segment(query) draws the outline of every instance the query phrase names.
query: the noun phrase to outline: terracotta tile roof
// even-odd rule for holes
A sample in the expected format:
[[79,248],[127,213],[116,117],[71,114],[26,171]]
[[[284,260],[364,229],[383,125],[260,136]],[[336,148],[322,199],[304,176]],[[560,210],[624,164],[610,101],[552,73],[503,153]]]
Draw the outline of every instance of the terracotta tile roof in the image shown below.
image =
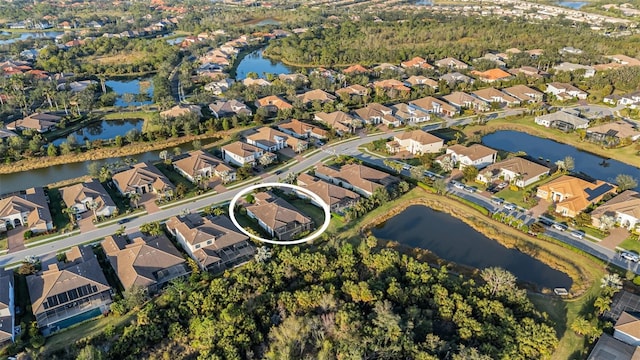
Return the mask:
[[402,66],[406,68],[411,67],[430,68],[434,68],[423,58],[419,57],[415,57],[412,59],[408,60],[401,63],[401,67]]
[[202,150],[195,150],[173,160],[173,165],[179,168],[187,174],[194,178],[198,175],[198,172],[206,168],[212,168],[219,172],[233,172],[234,170],[223,162],[222,160],[215,157],[209,153]]
[[305,141],[286,134],[278,130],[274,129],[270,127],[262,127],[258,129],[257,128],[256,132],[245,137],[249,140],[256,143],[260,143],[266,146],[270,147],[275,145],[275,139],[278,138],[284,139],[285,143],[292,148],[296,149],[299,143],[305,145],[308,143]]
[[270,106],[274,106],[278,109],[288,109],[293,108],[293,106],[280,97],[275,95],[271,95],[257,100],[256,103],[258,107]]
[[307,103],[315,101],[324,102],[331,102],[337,99],[335,96],[324,91],[320,89],[314,89],[303,94],[297,95],[297,98],[300,99],[303,103]]
[[313,133],[325,137],[329,134],[326,130],[322,129],[317,126],[300,121],[296,119],[292,119],[291,121],[277,125],[281,129],[285,129],[294,133],[301,135],[305,135],[308,133]]
[[174,188],[174,186],[167,177],[163,174],[153,165],[149,162],[143,162],[134,165],[131,169],[117,173],[112,176],[112,180],[117,183],[118,187],[124,192],[136,191],[137,186],[150,185],[158,191],[163,191]]
[[408,87],[404,85],[404,83],[398,80],[394,79],[384,79],[386,80],[377,81],[373,83],[373,88],[393,89],[401,91],[409,91],[412,90]]
[[358,194],[342,187],[333,184],[312,176],[307,173],[301,173],[297,178],[298,185],[307,189],[320,197],[328,205],[332,206],[341,202],[347,199],[356,201],[361,197]]
[[202,117],[201,108],[197,105],[177,105],[169,109],[160,113],[160,116],[167,118],[174,118],[184,116],[192,113],[197,115],[198,117]]
[[619,318],[614,326],[614,329],[630,336],[636,339],[640,339],[640,318],[633,315],[625,311],[623,311]]
[[631,57],[621,54],[618,54],[614,55],[609,55],[605,57],[612,59],[617,62],[623,65],[630,66],[640,66],[640,60],[635,58]]
[[343,70],[343,73],[346,74],[350,74],[355,73],[353,74],[362,73],[368,73],[369,71],[368,69],[363,66],[359,64],[355,64],[357,65],[353,65]]
[[398,178],[387,173],[359,164],[347,164],[338,169],[321,164],[316,167],[316,173],[325,175],[335,179],[338,179],[370,193],[373,193],[377,188],[389,186],[400,181]]
[[258,218],[270,228],[274,230],[292,223],[308,224],[314,221],[285,200],[269,192],[260,192],[255,194],[255,204],[247,206],[247,210],[254,214]]
[[512,74],[498,68],[494,68],[483,72],[477,71],[471,71],[472,74],[477,76],[484,80],[490,81],[494,81],[502,79],[504,79],[512,77]]
[[349,132],[351,124],[357,120],[350,115],[344,112],[340,111],[336,111],[331,113],[320,112],[315,114],[315,119],[339,131],[345,132]]
[[344,93],[350,95],[361,95],[369,93],[369,89],[361,85],[358,84],[354,84],[349,86],[336,90],[336,94],[340,94]]
[[472,161],[478,160],[492,154],[497,153],[497,151],[493,149],[480,144],[474,144],[468,147],[458,144],[447,147],[447,153],[452,152],[459,155],[468,157]]
[[502,170],[506,170],[522,175],[522,179],[524,182],[541,175],[549,172],[549,168],[547,167],[520,157],[512,157],[490,165],[483,169],[482,173],[489,171],[498,173]]
[[537,193],[544,192],[548,194],[548,199],[552,197],[552,192],[562,194],[563,200],[557,203],[557,207],[563,207],[577,213],[583,210],[592,203],[598,202],[605,194],[615,192],[616,186],[600,180],[591,182],[567,175],[561,177],[539,187]]
[[60,188],[59,191],[61,193],[63,200],[67,207],[70,207],[88,198],[91,198],[99,204],[97,211],[99,211],[106,206],[116,206],[115,204],[101,183],[95,179],[92,179],[88,181],[65,187]]

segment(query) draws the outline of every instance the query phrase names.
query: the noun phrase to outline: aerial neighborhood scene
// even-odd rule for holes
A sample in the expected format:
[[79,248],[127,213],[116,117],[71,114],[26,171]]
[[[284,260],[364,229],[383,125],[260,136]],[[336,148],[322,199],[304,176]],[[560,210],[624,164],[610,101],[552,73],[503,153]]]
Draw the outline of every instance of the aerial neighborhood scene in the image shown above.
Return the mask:
[[640,2],[616,0],[271,0],[11,1],[0,2],[0,359],[128,359],[353,359],[490,360],[495,359],[640,360],[640,11]]

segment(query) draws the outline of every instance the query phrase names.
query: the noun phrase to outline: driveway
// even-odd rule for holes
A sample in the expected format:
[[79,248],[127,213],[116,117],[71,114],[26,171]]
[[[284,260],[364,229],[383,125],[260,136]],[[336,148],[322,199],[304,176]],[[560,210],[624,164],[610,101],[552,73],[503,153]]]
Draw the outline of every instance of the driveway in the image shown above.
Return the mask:
[[629,236],[629,232],[623,228],[614,228],[610,230],[610,235],[608,236],[600,242],[600,245],[607,248],[615,251],[617,246]]
[[160,211],[160,209],[156,203],[154,202],[157,198],[156,194],[150,193],[145,193],[147,194],[142,194],[140,199],[138,203],[139,206],[145,208],[149,214],[154,213]]
[[24,232],[28,229],[24,227],[19,227],[14,229],[8,230],[7,234],[8,240],[8,253],[23,250],[25,249],[24,240]]
[[551,204],[549,201],[542,199],[537,199],[539,200],[537,205],[533,207],[529,210],[530,214],[534,217],[537,218],[546,212]]

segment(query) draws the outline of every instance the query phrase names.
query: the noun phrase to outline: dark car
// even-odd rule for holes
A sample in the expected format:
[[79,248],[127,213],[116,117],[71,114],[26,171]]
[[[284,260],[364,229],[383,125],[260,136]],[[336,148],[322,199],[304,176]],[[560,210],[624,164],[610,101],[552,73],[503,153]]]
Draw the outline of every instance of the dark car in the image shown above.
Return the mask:
[[275,175],[279,175],[283,173],[283,170],[278,170],[274,172]]
[[553,225],[553,222],[549,220],[544,218],[540,218],[539,221],[542,224],[546,226],[550,226]]
[[118,219],[117,224],[122,224],[127,223],[131,220],[128,218],[124,218],[119,220]]

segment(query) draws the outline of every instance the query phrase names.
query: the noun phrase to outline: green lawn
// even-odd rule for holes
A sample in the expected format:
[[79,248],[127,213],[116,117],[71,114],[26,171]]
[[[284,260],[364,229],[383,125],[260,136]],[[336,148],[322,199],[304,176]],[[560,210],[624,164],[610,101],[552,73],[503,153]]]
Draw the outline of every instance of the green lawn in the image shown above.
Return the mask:
[[59,231],[63,229],[70,221],[69,217],[62,212],[63,209],[66,208],[66,204],[63,202],[61,194],[57,188],[53,188],[48,190],[49,201],[50,199],[49,205],[50,211],[53,218],[54,227]]
[[599,239],[603,239],[608,236],[608,234],[599,229],[589,226],[578,226],[577,228],[583,231],[587,234],[597,238]]
[[106,182],[102,184],[103,186],[116,205],[118,209],[120,214],[124,214],[130,210],[131,210],[131,205],[129,199],[121,194],[116,188],[112,182]]
[[6,250],[8,247],[8,241],[6,235],[7,234],[2,234],[4,235],[0,235],[0,250]]
[[325,220],[324,211],[319,207],[312,204],[309,201],[302,199],[297,198],[292,200],[287,199],[287,201],[300,210],[305,214],[312,218],[314,222],[316,228],[321,227]]
[[640,253],[640,242],[637,235],[631,235],[620,244],[619,247],[623,248],[630,251],[635,251],[636,253]]
[[158,163],[154,164],[176,187],[181,183],[186,186],[187,192],[183,198],[187,198],[195,195],[195,191],[197,190],[195,185],[175,171],[171,165],[168,165],[163,162]]
[[[502,198],[506,201],[513,203],[521,207],[528,209],[536,205],[537,204],[537,200],[535,196],[536,191],[535,190],[541,185],[551,181],[563,175],[562,173],[557,173],[536,182],[528,186],[524,189],[519,190],[515,191],[508,186],[504,189],[498,192],[495,196]],[[528,190],[531,194],[530,199],[527,203],[523,199],[523,195]]]

